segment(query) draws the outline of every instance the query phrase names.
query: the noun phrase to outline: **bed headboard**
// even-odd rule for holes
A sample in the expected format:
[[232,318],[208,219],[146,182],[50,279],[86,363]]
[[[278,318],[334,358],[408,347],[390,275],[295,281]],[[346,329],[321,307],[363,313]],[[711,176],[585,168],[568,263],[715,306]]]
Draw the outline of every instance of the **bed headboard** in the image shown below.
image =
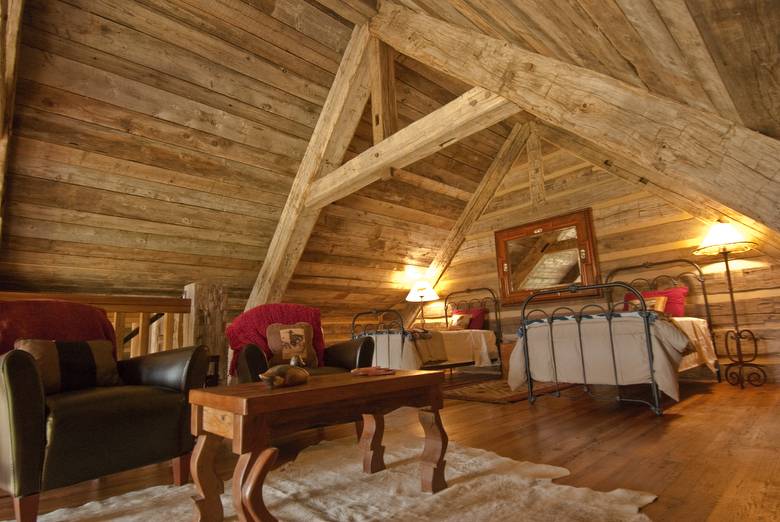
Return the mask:
[[[692,285],[698,285],[704,302],[706,320],[714,345],[715,339],[712,324],[712,316],[703,271],[699,265],[689,260],[680,258],[666,261],[649,262],[631,266],[621,267],[614,269],[607,274],[605,282],[609,283],[613,281],[616,275],[622,272],[637,272],[663,266],[672,267],[677,265],[678,269],[673,271],[674,275],[666,274],[657,275],[651,278],[637,277],[629,281],[623,281],[640,290],[655,290],[663,287],[659,285],[669,284],[674,287],[683,284],[692,290]],[[608,296],[610,307],[614,306],[612,291]]]
[[500,344],[502,339],[501,312],[500,302],[493,290],[487,287],[481,287],[479,288],[469,289],[453,292],[447,295],[444,300],[445,325],[449,327],[449,321],[453,310],[477,308],[485,308],[487,311],[486,318],[485,329],[493,330],[496,336],[497,343]]
[[[399,311],[392,309],[375,309],[358,313],[353,316],[351,326],[351,332],[353,339],[362,335],[376,333],[398,333],[405,334],[405,330],[402,316]],[[362,318],[369,318],[371,322],[358,324],[358,321]]]

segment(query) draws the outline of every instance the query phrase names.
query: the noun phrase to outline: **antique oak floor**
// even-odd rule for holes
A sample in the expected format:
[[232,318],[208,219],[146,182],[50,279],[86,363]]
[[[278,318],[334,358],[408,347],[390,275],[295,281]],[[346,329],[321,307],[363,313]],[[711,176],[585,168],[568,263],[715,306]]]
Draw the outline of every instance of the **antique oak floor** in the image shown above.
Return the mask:
[[[665,416],[657,419],[646,407],[617,405],[593,400],[543,397],[532,408],[525,402],[507,405],[454,401],[447,401],[442,416],[451,441],[492,451],[511,458],[563,466],[571,470],[571,475],[557,482],[606,490],[621,487],[646,490],[660,495],[658,500],[643,511],[656,521],[742,520],[763,521],[780,520],[780,385],[766,385],[762,388],[741,390],[726,385],[682,383],[683,400],[678,404],[668,403]],[[42,495],[41,512],[170,481],[170,467],[158,465],[118,474]],[[280,463],[290,458],[302,448],[319,440],[354,435],[353,426],[345,425],[300,433],[281,442]],[[423,436],[415,410],[403,409],[386,416],[387,430],[403,430]],[[226,447],[221,465],[227,479],[235,462]],[[6,497],[0,500],[0,520],[12,517],[10,500]],[[356,462],[361,458],[356,446]]]

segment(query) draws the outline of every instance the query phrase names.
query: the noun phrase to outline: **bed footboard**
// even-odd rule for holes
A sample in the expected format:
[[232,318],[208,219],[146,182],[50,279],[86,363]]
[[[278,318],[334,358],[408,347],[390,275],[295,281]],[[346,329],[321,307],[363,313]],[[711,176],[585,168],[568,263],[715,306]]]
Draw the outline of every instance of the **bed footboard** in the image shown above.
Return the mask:
[[[630,285],[620,282],[608,282],[608,283],[589,285],[573,285],[564,289],[544,290],[533,293],[522,303],[521,324],[518,334],[522,337],[523,352],[528,390],[528,400],[532,405],[537,397],[534,393],[534,389],[530,357],[528,327],[532,324],[541,320],[547,323],[549,330],[549,342],[553,376],[556,396],[561,396],[561,384],[558,378],[558,365],[553,328],[557,321],[574,319],[577,325],[578,345],[582,375],[582,384],[585,392],[592,396],[591,387],[588,383],[582,337],[582,320],[595,314],[603,315],[608,326],[611,360],[617,394],[615,399],[620,402],[639,403],[649,406],[656,415],[662,415],[661,397],[655,374],[654,355],[650,328],[652,313],[648,312],[646,302],[640,291]],[[651,399],[647,400],[626,397],[621,394],[613,328],[613,319],[621,315],[615,312],[615,305],[586,304],[577,311],[569,307],[560,307],[549,313],[540,309],[532,309],[531,305],[541,297],[556,294],[562,291],[577,293],[595,290],[610,290],[620,288],[636,296],[640,305],[637,312],[642,321],[649,368]]]

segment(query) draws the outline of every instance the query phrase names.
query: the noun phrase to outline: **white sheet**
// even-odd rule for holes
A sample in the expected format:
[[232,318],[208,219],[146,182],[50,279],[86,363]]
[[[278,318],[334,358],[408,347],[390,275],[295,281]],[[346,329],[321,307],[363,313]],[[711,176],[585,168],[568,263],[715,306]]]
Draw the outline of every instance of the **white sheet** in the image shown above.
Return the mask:
[[[613,366],[607,321],[602,316],[582,320],[582,355],[580,355],[577,325],[574,320],[555,322],[555,357],[558,381],[568,383],[583,383],[583,358],[586,378],[590,384],[615,384],[615,371]],[[635,315],[613,318],[613,328],[618,384],[626,385],[647,383],[651,381],[649,360],[645,338],[643,320]],[[688,350],[689,340],[685,334],[666,320],[656,319],[651,326],[651,333],[655,374],[655,378],[660,390],[675,400],[679,400],[678,368],[683,356]],[[532,378],[537,381],[550,382],[556,379],[549,336],[549,326],[545,323],[535,323],[528,327],[529,351]],[[508,382],[512,389],[517,389],[526,384],[525,362],[522,337],[520,337],[511,355]]]
[[676,317],[672,319],[677,326],[687,335],[693,352],[684,356],[678,368],[679,373],[680,372],[705,364],[713,373],[717,373],[717,362],[718,360],[707,323],[705,319],[690,317]]
[[[491,358],[498,358],[494,331],[490,330],[458,330],[456,331],[441,331],[444,347],[447,354],[447,363],[457,363],[472,362],[477,366],[491,366]],[[400,333],[375,333],[369,335],[374,339],[375,347],[372,365],[396,369],[421,369],[422,362],[416,351],[414,343],[410,340],[404,342]]]

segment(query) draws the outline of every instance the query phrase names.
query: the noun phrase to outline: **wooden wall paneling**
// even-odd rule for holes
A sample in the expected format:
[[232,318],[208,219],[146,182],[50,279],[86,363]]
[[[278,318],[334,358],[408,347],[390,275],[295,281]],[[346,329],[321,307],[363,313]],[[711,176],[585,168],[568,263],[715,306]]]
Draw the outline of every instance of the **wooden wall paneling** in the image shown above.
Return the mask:
[[356,28],[345,52],[335,80],[324,106],[311,141],[303,158],[270,246],[270,254],[266,258],[247,302],[246,309],[268,302],[272,302],[281,298],[319,215],[319,210],[304,211],[304,206],[313,181],[324,171],[332,170],[341,161],[360,118],[369,93],[366,60],[369,38],[368,29],[362,26]]
[[[780,184],[773,179],[780,166],[780,142],[731,123],[724,119],[641,90],[633,89],[611,78],[531,53],[497,40],[452,26],[386,3],[370,24],[372,32],[398,50],[463,79],[491,88],[513,100],[540,118],[584,137],[598,141],[606,148],[633,158],[640,164],[661,171],[667,176],[676,176],[714,199],[725,200],[731,207],[772,228],[780,229],[780,220],[775,201],[780,200]],[[706,151],[707,162],[698,161],[701,151]],[[526,67],[511,67],[509,63],[526,63]],[[581,88],[588,85],[586,98]],[[490,53],[476,50],[490,47]],[[642,110],[629,110],[631,105]],[[609,102],[619,98],[621,103]]]
[[0,126],[0,236],[2,238],[5,191],[5,183],[15,104],[17,65],[20,43],[20,34],[22,22],[22,13],[24,6],[24,0],[10,0],[0,4]]
[[[279,116],[312,126],[316,120],[318,104],[311,98],[321,101],[325,91],[318,90],[315,96],[304,87],[296,91],[303,97],[289,96],[284,87],[284,78],[278,73],[268,74],[275,85],[258,81],[252,74],[246,75],[229,67],[235,58],[227,61],[227,65],[221,62],[223,55],[218,52],[206,53],[202,44],[204,37],[193,33],[175,43],[167,43],[172,34],[181,33],[169,23],[151,15],[148,22],[138,19],[125,18],[135,12],[136,4],[111,5],[101,2],[90,2],[83,10],[55,0],[50,1],[30,0],[32,9],[27,20],[43,31],[118,55],[152,69],[163,70],[168,74],[246,102]],[[177,45],[181,41],[191,42],[193,47],[209,55],[205,57]],[[147,24],[143,31],[149,31],[149,35],[134,27],[139,21]]]

